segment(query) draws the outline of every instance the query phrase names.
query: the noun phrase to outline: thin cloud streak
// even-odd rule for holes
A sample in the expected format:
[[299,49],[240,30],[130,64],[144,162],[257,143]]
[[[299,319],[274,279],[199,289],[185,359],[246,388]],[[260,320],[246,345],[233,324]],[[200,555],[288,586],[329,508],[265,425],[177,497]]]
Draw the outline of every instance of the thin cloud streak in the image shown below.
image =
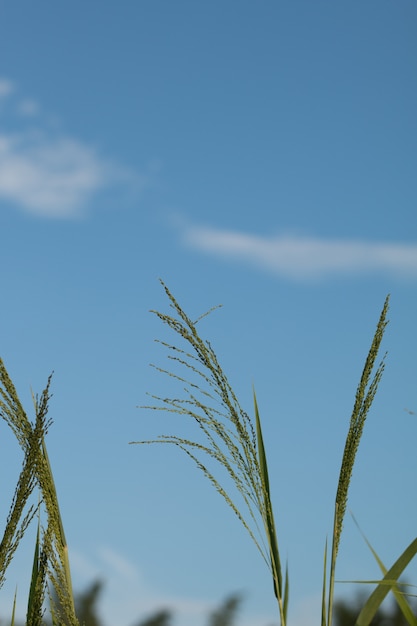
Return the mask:
[[[128,625],[150,616],[163,608],[172,611],[175,622],[184,626],[207,626],[208,616],[219,607],[225,596],[214,601],[196,597],[176,595],[149,580],[145,573],[125,555],[119,552],[114,547],[106,545],[99,548],[89,555],[71,550],[71,561],[73,568],[74,580],[80,577],[84,588],[94,580],[104,580],[103,596],[99,605],[101,611],[106,617],[105,621],[107,625],[118,623]],[[320,614],[321,596],[305,598],[293,607],[292,616],[295,626],[313,626]],[[249,615],[242,616],[240,620],[243,626],[262,626],[276,622],[275,615],[260,611]],[[245,596],[243,595],[243,610],[245,606]],[[231,589],[224,593],[233,593]]]
[[284,235],[278,236],[257,236],[240,232],[200,227],[188,227],[183,233],[183,241],[188,246],[212,255],[249,263],[290,279],[304,280],[326,278],[331,276],[373,273],[383,273],[408,278],[417,278],[417,245],[385,242],[371,242],[356,240],[330,239],[322,239],[315,237]]
[[176,596],[152,584],[143,573],[128,557],[109,546],[102,546],[89,556],[72,550],[71,557],[73,567],[74,583],[80,578],[84,587],[94,580],[104,580],[103,596],[99,605],[101,611],[106,617],[105,621],[107,625],[118,623],[128,625],[155,613],[164,608],[173,612],[174,616],[180,618],[180,622],[186,626],[205,626],[207,614],[217,606],[208,601],[196,598]]

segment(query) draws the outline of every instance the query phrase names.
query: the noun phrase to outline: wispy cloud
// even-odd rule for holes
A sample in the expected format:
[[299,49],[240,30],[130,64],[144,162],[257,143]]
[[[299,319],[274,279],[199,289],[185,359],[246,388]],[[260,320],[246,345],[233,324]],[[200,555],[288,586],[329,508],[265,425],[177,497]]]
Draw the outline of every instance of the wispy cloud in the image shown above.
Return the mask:
[[14,98],[17,88],[10,80],[0,79],[0,102],[8,102],[11,115],[20,115],[22,125],[22,118],[30,119],[30,126],[17,132],[0,132],[0,201],[5,201],[16,207],[38,216],[49,218],[68,218],[80,215],[94,195],[104,189],[117,184],[133,183],[134,175],[126,169],[105,158],[95,149],[79,139],[60,134],[50,129],[46,120],[42,119],[40,105],[31,98]]
[[[84,592],[94,581],[101,581],[103,585],[103,593],[98,603],[99,614],[106,626],[117,624],[121,626],[129,626],[147,618],[164,609],[171,611],[174,618],[173,623],[179,626],[205,626],[209,623],[208,616],[219,607],[226,595],[213,600],[186,594],[180,595],[165,587],[157,580],[152,580],[135,562],[112,545],[90,546],[87,551],[70,548],[70,558],[72,575],[75,593]],[[317,623],[320,612],[320,596],[304,599],[299,602],[294,602],[291,608],[291,620],[295,626],[312,626]],[[243,603],[239,622],[244,626],[261,626],[277,623],[278,617],[272,601],[272,610],[253,608],[246,612],[245,595],[243,595]],[[26,612],[25,593],[19,593],[17,599],[17,621],[24,623]],[[7,585],[3,596],[4,606],[13,606],[15,588],[13,584]],[[27,579],[27,573],[25,568],[22,575],[16,575],[20,581]],[[225,594],[233,590],[226,589]]]
[[417,278],[417,245],[413,244],[342,239],[329,239],[314,237],[289,235],[261,236],[234,231],[203,227],[187,226],[182,232],[183,243],[202,252],[232,260],[249,263],[289,279],[306,280],[326,278],[331,276],[373,273],[387,274],[405,277]]
[[[105,624],[118,624],[127,626],[154,614],[162,609],[166,609],[172,612],[174,619],[174,623],[183,626],[206,626],[208,622],[208,616],[219,607],[224,598],[218,598],[215,602],[202,598],[177,595],[159,585],[157,581],[151,581],[128,557],[109,546],[103,546],[91,552],[88,556],[71,550],[71,560],[75,586],[82,585],[82,589],[94,580],[102,580],[105,584],[102,600],[100,605]],[[240,622],[245,626],[261,626],[276,621],[273,614],[261,613],[250,616],[246,615]],[[305,626],[310,626],[310,622],[306,621]]]
[[31,117],[35,116],[40,113],[40,107],[37,101],[33,99],[29,98],[20,101],[17,106],[17,110],[19,114],[25,117]]
[[4,78],[0,78],[0,100],[3,100],[7,98],[14,91],[14,87],[13,83],[9,80]]
[[213,603],[195,598],[177,596],[152,584],[129,558],[109,546],[103,546],[88,555],[82,554],[72,550],[71,555],[71,560],[75,586],[86,586],[94,580],[102,580],[105,585],[101,605],[101,612],[105,617],[105,624],[123,624],[127,626],[157,612],[164,608],[171,610],[183,626],[203,626],[206,622],[207,615],[214,607]]

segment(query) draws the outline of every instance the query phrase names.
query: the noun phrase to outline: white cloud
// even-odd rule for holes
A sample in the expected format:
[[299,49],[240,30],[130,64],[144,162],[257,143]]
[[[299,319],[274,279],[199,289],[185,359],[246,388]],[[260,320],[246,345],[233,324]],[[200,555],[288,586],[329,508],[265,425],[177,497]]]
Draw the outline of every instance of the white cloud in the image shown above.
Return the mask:
[[417,245],[385,242],[372,242],[356,240],[330,239],[323,239],[315,237],[285,235],[277,236],[257,236],[240,232],[200,227],[186,227],[183,233],[183,241],[189,246],[213,255],[250,263],[289,279],[314,279],[343,274],[347,275],[373,272],[386,273],[415,278],[417,277]]
[[[20,126],[24,118],[36,118],[37,128],[32,125],[18,132],[0,132],[0,201],[5,201],[27,212],[46,218],[68,218],[80,215],[95,194],[108,187],[123,183],[138,183],[141,188],[144,182],[125,169],[102,157],[95,149],[79,139],[51,132],[48,128],[48,123],[39,118],[40,107],[36,101],[30,98],[24,98],[12,103],[13,113],[21,116]],[[15,85],[10,81],[0,77],[0,101],[15,92]]]
[[109,177],[112,173],[111,168],[98,157],[93,150],[78,141],[68,138],[49,139],[43,135],[9,136],[0,134],[0,196],[15,203],[22,208],[36,215],[47,217],[69,217],[78,214],[86,204],[90,196],[108,183]]
[[100,556],[107,566],[111,568],[111,571],[128,580],[135,581],[139,580],[139,576],[136,567],[125,557],[111,548],[109,547],[102,547],[99,551]]

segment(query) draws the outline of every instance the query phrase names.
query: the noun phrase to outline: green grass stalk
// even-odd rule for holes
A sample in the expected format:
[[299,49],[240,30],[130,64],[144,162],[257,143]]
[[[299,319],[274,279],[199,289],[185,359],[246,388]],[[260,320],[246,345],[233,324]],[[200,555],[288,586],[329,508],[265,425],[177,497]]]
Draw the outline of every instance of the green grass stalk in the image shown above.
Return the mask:
[[[166,410],[172,413],[187,416],[196,422],[203,435],[203,441],[194,441],[175,436],[161,436],[156,440],[131,443],[165,443],[176,445],[190,457],[232,509],[251,537],[270,570],[275,594],[278,603],[281,625],[285,626],[288,603],[288,571],[283,582],[277,538],[270,494],[268,471],[258,408],[255,393],[254,398],[256,421],[255,427],[248,415],[241,407],[210,343],[200,338],[196,325],[205,315],[194,322],[187,316],[167,287],[162,283],[176,317],[153,311],[156,315],[185,341],[187,349],[161,342],[170,352],[169,356],[185,373],[185,377],[157,367],[156,369],[185,385],[186,399],[181,399],[152,396],[159,404],[146,407],[155,410]],[[243,509],[237,504],[235,499],[204,461],[204,456],[214,463],[215,467],[225,471],[245,505]]]
[[373,401],[384,370],[384,356],[372,379],[372,374],[387,324],[387,316],[389,305],[389,296],[387,296],[376,329],[357,390],[344,450],[339,477],[335,501],[334,518],[334,524],[330,565],[329,594],[326,625],[331,626],[332,621],[336,564],[347,504],[350,482],[356,458],[366,419]]
[[[54,479],[46,447],[45,439],[51,420],[47,419],[51,375],[39,399],[34,396],[35,419],[33,425],[29,420],[20,402],[15,388],[1,359],[0,360],[0,415],[6,422],[14,434],[24,453],[24,461],[15,492],[0,547],[0,587],[4,582],[6,571],[20,542],[36,512],[44,509],[47,521],[46,528],[41,530],[39,521],[36,539],[31,583],[29,592],[27,622],[32,626],[43,624],[43,607],[46,591],[51,592],[50,586],[54,589],[59,603],[57,610],[60,622],[70,626],[79,626],[75,611],[67,547]],[[27,504],[36,485],[40,489],[40,502],[37,507]]]
[[[251,537],[270,570],[278,604],[281,626],[286,626],[289,591],[287,567],[284,583],[272,505],[266,455],[256,395],[254,394],[255,426],[240,405],[227,378],[220,365],[210,343],[201,339],[196,326],[204,315],[193,322],[185,313],[165,284],[161,281],[175,316],[152,311],[165,324],[184,342],[183,347],[159,341],[168,351],[168,358],[179,368],[175,374],[170,369],[155,368],[160,372],[180,382],[185,394],[183,399],[151,395],[156,403],[142,408],[169,412],[191,418],[198,426],[202,434],[201,442],[174,435],[163,435],[154,440],[131,442],[140,444],[163,443],[177,446],[190,457],[232,509]],[[326,541],[324,561],[321,626],[332,626],[336,564],[353,469],[365,422],[373,401],[384,370],[384,357],[373,375],[373,372],[386,326],[389,301],[389,295],[385,301],[358,386],[341,464],[335,501],[330,560]],[[386,575],[364,607],[364,612],[357,626],[369,626],[369,617],[391,588],[395,591],[397,578],[417,550],[417,544],[412,543]],[[224,470],[235,488],[234,495],[240,495],[245,506],[239,507],[232,493],[224,487],[217,475],[216,470]],[[327,590],[327,572],[330,576]],[[206,459],[212,462],[209,468]]]

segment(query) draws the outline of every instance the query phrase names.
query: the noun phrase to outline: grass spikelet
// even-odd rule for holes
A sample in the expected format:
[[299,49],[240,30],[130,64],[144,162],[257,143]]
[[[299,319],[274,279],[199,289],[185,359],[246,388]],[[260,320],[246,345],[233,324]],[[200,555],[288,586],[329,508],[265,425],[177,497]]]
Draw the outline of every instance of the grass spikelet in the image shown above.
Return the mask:
[[330,570],[328,616],[328,626],[331,626],[333,601],[335,568],[348,498],[349,487],[359,445],[361,439],[366,418],[373,401],[384,370],[384,356],[371,380],[372,375],[387,323],[387,316],[389,305],[389,296],[387,296],[383,306],[374,336],[367,356],[361,378],[357,389],[348,432],[346,439],[339,477],[335,501],[334,524]]
[[[52,585],[59,602],[59,609],[65,622],[70,626],[79,626],[75,613],[72,584],[68,555],[68,549],[55,484],[44,437],[41,441],[40,450],[37,461],[37,478],[47,518],[47,526],[43,533],[42,548],[42,553],[46,559],[47,567],[47,578]],[[50,396],[49,391],[51,377],[49,377],[47,386],[41,395],[40,400],[34,397],[34,403],[37,420],[43,421],[47,415]]]
[[349,487],[356,456],[363,430],[366,418],[373,401],[383,373],[385,356],[380,363],[372,380],[371,378],[385,329],[388,323],[386,319],[389,305],[389,295],[385,301],[371,346],[365,364],[356,395],[343,455],[336,497],[337,509],[338,507],[335,542],[335,550],[337,554],[347,504]]
[[[174,378],[184,386],[185,399],[152,397],[158,404],[142,408],[162,410],[192,418],[201,430],[205,442],[193,441],[176,436],[161,436],[156,440],[131,443],[165,443],[176,445],[188,455],[229,505],[245,528],[254,542],[271,571],[275,592],[278,602],[282,626],[286,623],[285,615],[288,602],[288,584],[283,588],[281,567],[269,489],[269,482],[258,409],[255,396],[256,429],[247,413],[242,409],[235,395],[210,343],[199,336],[196,326],[204,315],[194,323],[184,312],[165,284],[161,281],[176,316],[153,311],[162,322],[166,324],[185,341],[188,350],[163,342],[159,342],[169,350],[169,358],[182,368],[183,375],[174,374],[169,370],[156,367],[158,371]],[[244,510],[236,504],[235,498],[224,487],[204,461],[204,457],[214,461],[220,469],[225,470],[243,500]],[[259,530],[262,524],[264,533]]]
[[36,511],[35,507],[26,505],[36,485],[36,467],[42,438],[48,426],[39,419],[33,428],[20,403],[14,386],[1,359],[0,360],[0,415],[12,430],[23,450],[24,454],[23,466],[16,487],[0,546],[0,588],[4,583],[7,569],[20,542]]
[[[0,358],[0,415],[10,427],[22,449],[24,454],[23,468],[19,477],[0,547],[0,588],[4,581],[6,572],[20,541],[37,511],[45,513],[47,520],[46,529],[42,529],[39,522],[28,602],[27,623],[34,626],[43,624],[43,606],[48,583],[52,585],[59,600],[62,618],[60,623],[64,623],[70,626],[79,626],[75,613],[67,547],[55,485],[46,447],[45,440],[51,421],[47,416],[50,396],[49,391],[52,375],[48,379],[47,384],[40,397],[34,397],[35,419],[33,425],[29,420],[20,402],[15,388]],[[29,505],[28,501],[36,485],[40,492],[40,502],[38,506]]]

